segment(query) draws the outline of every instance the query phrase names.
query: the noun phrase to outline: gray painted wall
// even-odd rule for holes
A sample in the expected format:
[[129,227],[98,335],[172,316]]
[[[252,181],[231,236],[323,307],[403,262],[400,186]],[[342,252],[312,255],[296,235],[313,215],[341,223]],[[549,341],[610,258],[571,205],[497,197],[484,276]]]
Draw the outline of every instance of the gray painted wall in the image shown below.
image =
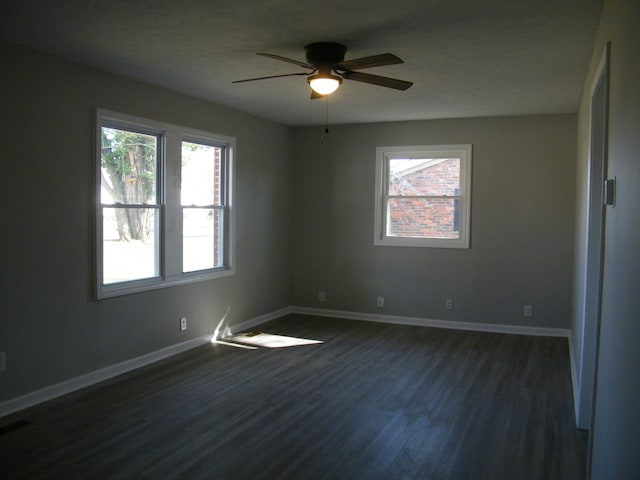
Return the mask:
[[[571,294],[575,189],[576,115],[550,115],[507,118],[484,118],[337,126],[322,140],[322,128],[299,128],[295,130],[293,164],[292,305],[429,319],[542,327],[568,328],[571,317]],[[473,143],[473,162],[471,250],[373,247],[375,146],[460,144]],[[523,318],[524,303],[533,304],[534,317]],[[449,312],[444,308],[446,296],[453,298],[454,308]],[[377,295],[385,296],[385,308],[376,308]],[[318,302],[318,290],[326,291],[326,303]]]
[[[0,402],[86,373],[209,333],[230,306],[229,320],[235,324],[289,305],[289,199],[291,130],[235,111],[161,89],[66,62],[5,43],[0,43],[1,162],[0,197],[3,212],[0,240],[0,351],[7,352],[7,371],[0,373]],[[101,301],[93,301],[93,106],[236,137],[237,274],[233,277]],[[178,332],[179,317],[188,316],[189,330]]]
[[590,69],[585,82],[585,90],[579,111],[578,136],[576,262],[573,329],[575,342],[574,351],[576,363],[581,359],[580,333],[583,329],[583,297],[585,245],[589,132],[589,112],[588,91],[606,41],[611,41],[610,74],[609,142],[609,177],[617,177],[618,184],[616,206],[607,210],[606,219],[602,312],[595,412],[592,434],[593,442],[591,465],[593,479],[636,479],[640,477],[640,442],[638,434],[640,430],[640,350],[638,343],[640,336],[640,257],[638,250],[640,243],[640,216],[637,209],[640,204],[640,81],[640,31],[637,27],[640,20],[640,3],[636,0],[610,0],[605,3]]

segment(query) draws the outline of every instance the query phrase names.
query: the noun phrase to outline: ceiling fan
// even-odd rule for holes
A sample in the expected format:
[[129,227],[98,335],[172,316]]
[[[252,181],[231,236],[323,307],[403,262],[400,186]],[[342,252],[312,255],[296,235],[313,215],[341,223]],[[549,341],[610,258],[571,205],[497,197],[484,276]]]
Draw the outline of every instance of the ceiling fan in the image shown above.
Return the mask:
[[359,72],[358,70],[369,68],[404,63],[401,59],[392,54],[388,53],[348,60],[344,61],[344,55],[347,47],[337,43],[320,42],[310,44],[305,47],[307,63],[269,53],[257,53],[260,55],[300,66],[309,71],[303,72],[267,76],[235,81],[232,83],[240,83],[274,78],[294,76],[307,76],[307,81],[312,89],[311,99],[319,98],[333,93],[341,84],[343,79],[351,80],[399,90],[405,90],[412,86],[413,82]]

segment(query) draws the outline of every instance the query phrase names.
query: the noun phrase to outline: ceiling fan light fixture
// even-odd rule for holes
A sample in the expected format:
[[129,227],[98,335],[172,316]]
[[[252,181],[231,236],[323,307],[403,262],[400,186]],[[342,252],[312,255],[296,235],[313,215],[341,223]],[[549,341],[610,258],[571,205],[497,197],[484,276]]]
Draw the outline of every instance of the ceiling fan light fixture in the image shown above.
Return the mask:
[[342,82],[342,78],[339,76],[328,74],[320,73],[322,74],[313,75],[309,76],[307,80],[311,88],[317,93],[321,95],[327,95],[332,93],[336,91]]

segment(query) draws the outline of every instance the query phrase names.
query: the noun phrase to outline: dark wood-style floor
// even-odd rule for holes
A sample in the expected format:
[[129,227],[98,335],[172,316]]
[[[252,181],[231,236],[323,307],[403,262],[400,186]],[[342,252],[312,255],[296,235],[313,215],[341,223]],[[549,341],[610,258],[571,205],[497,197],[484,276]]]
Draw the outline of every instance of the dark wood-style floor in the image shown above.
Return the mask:
[[585,475],[586,435],[574,425],[567,339],[469,332],[290,315],[260,327],[260,331],[323,340],[322,344],[279,349],[246,350],[222,345],[206,345],[167,360],[0,420],[0,478],[7,479],[149,479],[470,479],[582,479]]

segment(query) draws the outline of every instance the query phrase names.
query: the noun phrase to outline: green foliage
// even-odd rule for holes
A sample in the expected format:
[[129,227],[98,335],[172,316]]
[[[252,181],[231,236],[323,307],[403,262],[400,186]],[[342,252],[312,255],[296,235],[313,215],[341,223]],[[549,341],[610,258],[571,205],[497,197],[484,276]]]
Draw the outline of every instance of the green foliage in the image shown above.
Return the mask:
[[[122,193],[122,197],[118,200],[122,203],[142,203],[149,200],[149,196],[154,192],[156,177],[156,148],[157,140],[154,136],[110,128],[102,128],[102,166],[107,172],[112,182],[112,186],[117,193]],[[138,184],[136,189],[126,188],[126,184]],[[142,198],[136,194],[142,194]]]
[[[157,203],[156,194],[157,137],[145,134],[111,128],[103,127],[101,137],[101,166],[103,170],[102,186],[111,196],[114,202],[122,204],[139,205],[147,203],[153,204]],[[129,238],[143,240],[147,238],[152,227],[150,211],[145,209],[128,209],[118,215],[118,228],[121,240]]]

